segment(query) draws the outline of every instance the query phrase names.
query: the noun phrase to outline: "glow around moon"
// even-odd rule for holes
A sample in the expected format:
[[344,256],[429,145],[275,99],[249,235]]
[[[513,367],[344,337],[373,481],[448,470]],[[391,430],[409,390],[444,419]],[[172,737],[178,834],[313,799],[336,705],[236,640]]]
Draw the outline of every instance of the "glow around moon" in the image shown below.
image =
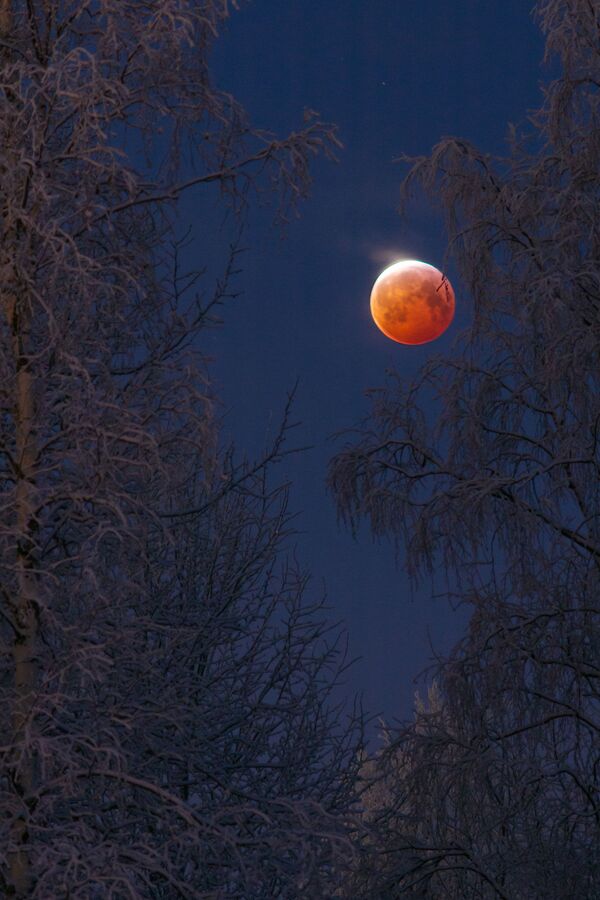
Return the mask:
[[375,281],[370,298],[371,313],[376,325],[389,338],[405,345],[416,345],[433,341],[447,329],[454,317],[455,297],[451,284],[443,274],[435,267],[417,260],[402,260],[386,268]]

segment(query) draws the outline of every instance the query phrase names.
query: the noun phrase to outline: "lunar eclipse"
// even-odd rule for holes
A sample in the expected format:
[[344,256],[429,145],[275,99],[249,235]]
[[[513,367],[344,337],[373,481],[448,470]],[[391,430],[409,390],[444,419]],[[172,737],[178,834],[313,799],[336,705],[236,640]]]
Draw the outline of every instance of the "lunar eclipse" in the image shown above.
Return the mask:
[[402,260],[386,268],[375,281],[370,298],[371,313],[377,327],[389,338],[402,344],[417,345],[435,340],[448,328],[454,316],[455,306],[454,292],[448,279],[435,267],[417,260]]

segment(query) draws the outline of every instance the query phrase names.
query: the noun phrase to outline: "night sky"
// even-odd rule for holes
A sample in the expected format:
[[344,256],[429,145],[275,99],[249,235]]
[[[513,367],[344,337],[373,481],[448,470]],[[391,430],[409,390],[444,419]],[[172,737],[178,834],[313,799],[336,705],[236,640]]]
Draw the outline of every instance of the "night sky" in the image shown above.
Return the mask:
[[[432,662],[434,651],[446,652],[462,633],[466,613],[433,596],[444,589],[443,572],[412,589],[390,543],[375,544],[365,527],[355,539],[337,523],[334,504],[325,487],[327,464],[342,442],[331,435],[357,423],[369,410],[364,390],[383,384],[387,368],[409,380],[432,354],[450,354],[455,337],[469,323],[469,301],[451,264],[445,270],[456,292],[457,314],[451,328],[436,342],[413,348],[393,343],[380,333],[369,316],[369,295],[373,282],[386,265],[402,257],[422,259],[442,269],[446,242],[439,212],[423,201],[412,205],[404,221],[398,215],[399,184],[408,167],[395,161],[401,154],[424,155],[445,135],[464,137],[491,154],[504,154],[508,122],[520,123],[541,101],[543,41],[524,0],[456,0],[406,0],[254,0],[234,13],[212,56],[212,72],[216,85],[232,93],[244,105],[254,125],[284,134],[301,127],[304,107],[317,110],[323,120],[337,123],[344,147],[336,164],[322,160],[315,165],[313,191],[283,235],[272,225],[273,209],[257,209],[251,214],[235,286],[241,295],[222,310],[223,326],[205,338],[205,349],[213,359],[212,374],[223,403],[225,434],[234,439],[241,453],[258,454],[275,430],[289,390],[299,380],[294,419],[301,423],[290,439],[291,445],[312,445],[312,449],[284,460],[274,475],[292,481],[291,506],[296,516],[298,560],[312,573],[312,591],[326,590],[332,617],[347,623],[350,655],[360,658],[348,673],[348,694],[361,693],[366,709],[387,719],[410,716],[417,674]],[[204,266],[210,239],[199,213],[204,200],[191,191],[180,202],[181,223],[193,225],[187,262]]]

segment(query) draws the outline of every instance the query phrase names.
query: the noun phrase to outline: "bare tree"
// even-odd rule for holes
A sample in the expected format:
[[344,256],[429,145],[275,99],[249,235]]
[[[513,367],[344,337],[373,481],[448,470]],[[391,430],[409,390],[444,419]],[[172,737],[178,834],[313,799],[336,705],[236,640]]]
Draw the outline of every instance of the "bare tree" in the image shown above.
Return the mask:
[[[208,54],[232,5],[225,0],[84,0],[19,4],[0,0],[0,291],[4,315],[0,327],[1,616],[0,889],[4,896],[48,898],[294,896],[305,887],[313,896],[332,870],[352,792],[342,772],[356,731],[335,726],[327,679],[343,666],[334,637],[328,644],[317,608],[302,601],[304,579],[291,568],[277,575],[276,560],[286,529],[284,496],[267,488],[265,469],[281,457],[280,442],[257,466],[236,467],[220,448],[210,386],[197,336],[228,294],[237,258],[234,244],[215,288],[196,289],[202,271],[181,273],[171,214],[182,191],[213,183],[238,218],[265,176],[278,195],[278,212],[284,219],[309,189],[309,158],[319,151],[331,155],[337,143],[333,129],[308,114],[303,129],[283,139],[252,128],[234,99],[212,86]],[[146,172],[125,149],[130,139],[146,152]],[[158,169],[151,163],[158,133],[167,152]],[[194,176],[181,180],[186,146]]]
[[[157,529],[148,532],[143,596],[130,595],[124,607],[107,613],[106,622],[95,621],[112,664],[104,680],[89,694],[86,733],[113,755],[113,765],[97,764],[85,788],[63,781],[63,800],[69,788],[70,811],[81,809],[94,852],[79,863],[80,878],[90,885],[104,884],[117,892],[121,881],[141,896],[268,897],[327,896],[352,855],[348,832],[351,825],[357,753],[362,741],[358,715],[346,725],[332,693],[345,668],[345,647],[339,629],[327,623],[322,602],[304,599],[307,577],[281,553],[291,531],[286,488],[269,486],[268,471],[281,457],[287,418],[269,454],[257,465],[235,464],[230,453],[216,460],[209,482],[200,458],[181,446],[182,487],[169,498],[159,515],[176,521],[169,546]],[[40,895],[54,894],[64,877],[64,858],[53,846],[54,857],[37,882]],[[78,823],[66,821],[64,844],[78,846],[81,839]],[[107,744],[103,735],[112,733],[119,738]]]
[[[409,724],[391,744],[411,754],[411,780],[400,779],[394,808],[400,816],[401,797],[424,798],[421,822],[404,818],[405,830],[389,828],[386,855],[393,878],[381,896],[403,896],[409,890],[451,897],[592,897],[600,890],[600,799],[598,795],[600,673],[599,580],[600,544],[600,380],[600,221],[598,200],[600,189],[600,15],[597,5],[586,0],[544,0],[535,11],[547,38],[547,58],[558,55],[561,69],[524,136],[512,128],[509,157],[495,160],[461,139],[445,138],[427,158],[415,159],[403,187],[405,202],[418,184],[442,202],[464,293],[472,297],[474,319],[449,358],[432,358],[411,386],[393,374],[384,388],[372,392],[372,414],[332,464],[329,480],[342,516],[351,523],[365,516],[377,535],[391,534],[406,550],[406,565],[414,577],[442,564],[455,588],[455,597],[473,608],[468,632],[438,675],[445,715],[429,716],[426,731]],[[439,405],[432,424],[424,409],[423,400],[433,396]]]

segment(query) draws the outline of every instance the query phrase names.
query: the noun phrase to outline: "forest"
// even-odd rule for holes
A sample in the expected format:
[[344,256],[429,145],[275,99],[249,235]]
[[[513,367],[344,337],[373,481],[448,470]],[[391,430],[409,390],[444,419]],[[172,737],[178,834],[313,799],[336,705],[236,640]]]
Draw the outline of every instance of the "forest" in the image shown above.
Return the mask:
[[[369,710],[338,697],[347,663],[343,627],[335,624],[294,551],[294,511],[277,465],[288,454],[295,399],[291,391],[269,447],[254,459],[224,439],[204,338],[232,298],[246,218],[263,193],[271,196],[274,220],[285,223],[310,197],[314,165],[344,153],[336,127],[309,109],[287,136],[263,131],[213,78],[209,58],[237,4],[219,0],[0,0],[0,896],[20,900],[162,898],[354,900],[596,900],[600,895],[600,12],[597,0],[539,0],[534,13],[555,72],[525,130],[512,129],[510,155],[499,159],[462,138],[441,138],[427,156],[407,159],[400,214],[408,217],[414,196],[428,195],[444,215],[448,251],[472,304],[472,319],[458,350],[429,359],[411,384],[391,370],[371,392],[368,417],[339,438],[325,480],[343,526],[390,539],[414,578],[441,566],[470,614],[465,634],[438,666],[426,697],[417,697],[412,717],[400,724],[384,724],[376,751],[365,738]],[[211,191],[236,227],[218,275],[184,268],[176,223],[178,204],[190,190]],[[423,410],[432,395],[440,411],[433,421]]]

